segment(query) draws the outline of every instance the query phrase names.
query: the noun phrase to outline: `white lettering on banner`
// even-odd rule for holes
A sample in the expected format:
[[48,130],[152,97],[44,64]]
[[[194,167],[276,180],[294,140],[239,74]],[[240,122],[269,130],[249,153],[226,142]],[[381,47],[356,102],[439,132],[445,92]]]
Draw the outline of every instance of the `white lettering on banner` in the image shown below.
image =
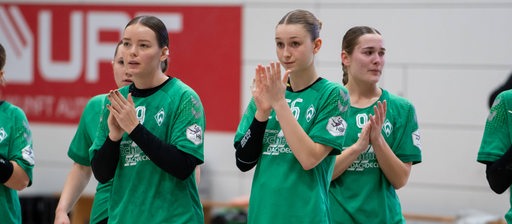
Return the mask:
[[[55,19],[51,10],[40,10],[37,15],[38,21],[34,31],[30,30],[26,20],[17,6],[0,6],[0,40],[5,46],[8,55],[13,55],[14,60],[9,60],[5,70],[8,74],[17,74],[8,78],[11,84],[30,84],[34,82],[35,71],[40,71],[41,78],[46,81],[70,82],[75,82],[83,75],[87,83],[96,83],[99,79],[99,62],[110,61],[113,56],[113,50],[118,43],[101,42],[99,36],[100,32],[108,31],[117,32],[121,35],[125,25],[131,18],[130,14],[120,11],[90,11],[86,12],[79,10],[71,11],[69,18],[57,18],[60,19],[69,20],[69,33],[54,32],[51,22]],[[137,12],[136,15],[154,15],[160,18],[166,25],[168,32],[177,33],[183,31],[183,17],[181,13],[143,12]],[[53,35],[66,35],[70,37],[69,46],[53,46]],[[70,58],[66,61],[52,60],[55,48],[61,51],[69,51]],[[34,38],[38,40],[38,64],[35,65],[33,56],[35,51]],[[84,44],[84,34],[86,34],[87,43]],[[9,19],[8,13],[13,18],[13,20]],[[7,66],[13,62],[15,66]],[[25,39],[25,45],[20,41]],[[21,36],[16,36],[19,32]],[[84,29],[84,20],[86,24]]]
[[82,112],[82,108],[84,108],[87,103],[89,99],[85,97],[60,97],[57,102],[55,112],[55,116],[68,119],[72,119],[76,117],[80,117],[80,116]]
[[[29,28],[18,7],[10,7],[7,12],[4,7],[0,7],[0,41],[3,45],[9,56],[13,58],[12,61],[18,61],[16,62],[23,66],[5,66],[5,70],[7,74],[17,74],[9,77],[9,81],[16,83],[33,83],[34,65],[33,60],[34,42],[33,37]],[[17,34],[16,29],[20,31],[21,37],[11,36]],[[13,19],[14,20],[9,20],[8,11]],[[24,46],[21,40],[25,40]]]
[[89,12],[87,20],[87,31],[97,31],[95,32],[88,32],[87,41],[87,52],[96,52],[91,54],[87,54],[87,65],[86,81],[94,83],[98,81],[99,77],[99,61],[112,60],[113,56],[113,50],[117,45],[117,43],[104,43],[100,42],[98,33],[102,30],[110,30],[117,31],[121,35],[124,29],[124,25],[131,19],[126,13],[100,12]]
[[27,116],[49,117],[54,116],[66,119],[72,119],[80,116],[84,107],[87,103],[89,99],[88,97],[65,97],[67,96],[58,97],[47,95],[25,96],[21,96],[7,95],[6,100],[14,104],[23,108]]
[[53,106],[56,101],[54,96],[45,95],[31,96],[22,96],[24,97],[18,96],[6,95],[6,100],[19,107],[24,108],[24,112],[28,115],[30,114],[36,116],[49,116],[53,114]]
[[71,53],[70,61],[68,62],[53,61],[52,58],[52,34],[52,15],[50,11],[45,10],[40,12],[38,19],[39,22],[38,27],[40,28],[39,46],[39,54],[38,56],[39,66],[43,79],[50,81],[66,81],[73,82],[80,78],[82,64],[82,47],[83,39],[82,20],[83,16],[81,12],[71,12],[71,24],[69,22],[71,39],[69,47],[61,46],[57,49],[62,50],[68,49]]

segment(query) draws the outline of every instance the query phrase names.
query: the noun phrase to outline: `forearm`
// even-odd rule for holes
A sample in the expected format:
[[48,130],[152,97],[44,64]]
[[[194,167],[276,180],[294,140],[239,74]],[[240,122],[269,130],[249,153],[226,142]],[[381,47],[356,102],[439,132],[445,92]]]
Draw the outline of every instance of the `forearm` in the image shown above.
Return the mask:
[[261,122],[255,117],[252,122],[249,128],[245,134],[241,141],[237,141],[234,145],[235,149],[236,164],[239,169],[244,172],[249,170],[253,168],[257,163],[261,155],[263,142],[263,138],[265,133],[265,129],[268,121]]
[[286,101],[282,100],[273,107],[275,111],[282,130],[284,134],[285,138],[293,153],[299,162],[302,166],[304,170],[308,170],[313,168],[321,162],[329,153],[333,148],[316,143],[310,138],[299,124],[296,119],[293,115]]
[[177,148],[176,146],[168,144],[164,142],[150,132],[143,126],[139,124],[130,134],[130,137],[150,159],[156,165],[168,173],[182,180],[187,179],[192,173],[196,167],[202,162],[195,157]]
[[71,210],[79,198],[81,194],[89,182],[92,172],[91,167],[87,166],[79,165],[81,164],[74,163],[68,175],[62,191],[60,197],[57,207],[55,212],[57,213],[62,212],[68,214]]
[[8,180],[3,184],[6,186],[15,190],[20,191],[27,187],[30,181],[28,176],[24,170],[14,161],[9,161],[12,165],[13,166],[13,170],[12,174]]
[[377,142],[372,142],[373,148],[380,167],[387,179],[388,179],[395,189],[399,189],[404,186],[405,186],[407,182],[410,175],[410,171],[413,163],[405,163],[400,160],[393,152],[389,146],[386,142],[382,136]]
[[353,163],[358,157],[361,154],[362,150],[358,149],[356,144],[353,145],[343,150],[341,154],[336,157],[336,159],[334,168],[333,173],[332,180],[334,180],[344,173]]
[[488,181],[489,185],[494,192],[500,194],[504,192],[511,186],[512,182],[512,147],[510,147],[504,155],[499,159],[493,162],[487,163],[486,173],[486,177]]
[[92,171],[96,179],[101,183],[106,183],[114,177],[117,166],[120,156],[120,148],[121,140],[117,141],[112,141],[108,136],[107,138],[102,146],[93,156],[91,161],[91,165]]

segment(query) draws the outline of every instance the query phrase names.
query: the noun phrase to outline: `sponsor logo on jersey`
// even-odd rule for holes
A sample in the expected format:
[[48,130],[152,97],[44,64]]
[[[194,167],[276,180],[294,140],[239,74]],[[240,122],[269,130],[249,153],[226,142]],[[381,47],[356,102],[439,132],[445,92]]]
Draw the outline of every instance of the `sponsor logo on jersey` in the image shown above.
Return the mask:
[[121,156],[122,160],[124,156],[124,166],[134,166],[138,164],[139,162],[149,160],[149,159],[142,151],[138,145],[134,142],[130,140],[128,141],[122,141],[120,148]]
[[412,135],[413,144],[420,149],[421,149],[421,144],[420,139],[421,139],[420,135],[419,130],[417,130],[413,132]]
[[29,163],[30,165],[34,165],[35,163],[34,155],[32,147],[29,145],[26,146],[26,147],[22,149],[22,155],[23,159]]
[[289,148],[283,132],[282,130],[276,131],[278,130],[266,130],[266,132],[263,144],[268,144],[268,146],[263,152],[264,155],[271,155],[273,156],[278,155],[282,153],[288,153],[288,154],[292,153],[291,149]]
[[1,128],[0,129],[0,143],[7,138],[8,134],[7,133],[4,129],[3,127]]
[[194,124],[190,126],[186,129],[187,140],[188,139],[196,145],[198,145],[202,143],[203,141],[203,133],[202,129],[199,125],[195,124]]
[[363,171],[366,169],[370,169],[379,168],[379,165],[376,159],[376,158],[373,147],[370,145],[366,151],[359,155],[357,159],[353,162],[347,170],[352,171]]
[[160,126],[161,126],[163,122],[165,117],[165,113],[163,108],[161,108],[159,112],[154,116],[156,121],[159,127]]
[[335,116],[337,117],[331,117],[329,120],[326,128],[329,133],[333,136],[341,136],[345,135],[346,127],[347,129],[347,124],[345,120],[340,116]]

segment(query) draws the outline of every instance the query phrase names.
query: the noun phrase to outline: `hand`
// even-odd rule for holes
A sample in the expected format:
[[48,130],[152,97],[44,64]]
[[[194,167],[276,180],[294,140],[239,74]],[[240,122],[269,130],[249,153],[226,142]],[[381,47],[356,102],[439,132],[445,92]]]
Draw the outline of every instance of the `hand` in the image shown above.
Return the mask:
[[119,125],[117,121],[112,113],[112,109],[111,105],[107,105],[108,110],[109,108],[110,113],[108,117],[108,121],[109,134],[109,138],[113,141],[119,141],[124,133],[124,131]]
[[378,141],[382,140],[382,126],[385,120],[386,116],[387,106],[387,102],[384,100],[381,104],[381,101],[377,102],[377,106],[374,106],[374,115],[370,117],[371,128],[370,137],[370,142],[376,143]]
[[109,93],[108,97],[111,103],[108,108],[113,116],[117,122],[118,126],[127,133],[131,133],[135,127],[139,124],[136,114],[134,103],[130,92],[126,100],[121,94],[120,94],[118,90],[114,90]]
[[277,104],[285,99],[286,84],[288,80],[288,78],[290,71],[286,71],[284,76],[281,78],[281,68],[280,63],[276,62],[271,62],[269,66],[266,65],[264,74],[266,78],[262,80],[263,82],[263,92],[262,97],[266,103],[271,105],[274,108]]
[[261,121],[265,121],[269,118],[270,112],[272,108],[270,104],[266,103],[264,99],[263,100],[264,81],[266,78],[265,71],[265,67],[261,66],[263,65],[258,65],[256,69],[255,70],[255,75],[251,88],[251,93],[254,99],[257,109],[255,116],[257,120]]
[[70,224],[70,220],[68,216],[65,212],[56,212],[54,222],[54,224]]
[[370,143],[370,133],[372,129],[371,125],[371,121],[365,124],[362,129],[358,139],[354,144],[355,148],[359,154],[363,153],[368,147]]

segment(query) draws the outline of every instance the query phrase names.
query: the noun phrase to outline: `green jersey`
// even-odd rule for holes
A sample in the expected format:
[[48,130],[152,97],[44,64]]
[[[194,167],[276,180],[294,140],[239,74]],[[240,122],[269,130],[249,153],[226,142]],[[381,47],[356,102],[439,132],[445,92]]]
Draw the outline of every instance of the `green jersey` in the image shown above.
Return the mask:
[[[304,170],[287,143],[284,135],[274,111],[272,111],[267,124],[264,136],[262,153],[257,164],[253,179],[250,198],[248,216],[249,223],[265,224],[270,223],[313,223],[317,224],[330,223],[328,196],[328,190],[332,175],[335,156],[340,153],[346,132],[346,123],[344,119],[348,114],[349,97],[346,89],[338,84],[321,78],[303,91],[293,92],[287,89],[285,97],[293,114],[302,128],[314,142],[332,147],[332,152],[315,167],[310,170]],[[240,123],[234,141],[241,141],[248,129],[254,117],[256,109],[253,99],[246,110]]]
[[[32,183],[32,172],[34,165],[34,156],[32,146],[32,139],[28,121],[25,114],[22,109],[5,101],[0,101],[0,156],[7,160],[16,162],[25,172],[29,178],[29,187]],[[22,223],[21,208],[18,195],[16,190],[9,188],[2,184],[0,184],[0,223]]]
[[[367,150],[360,155],[343,174],[331,182],[330,195],[331,212],[333,223],[341,223],[345,224],[356,223],[385,223],[390,224],[405,223],[399,200],[394,188],[381,170],[373,149],[370,144]],[[403,162],[411,162],[415,164],[421,162],[420,136],[414,107],[409,101],[403,98],[382,90],[382,94],[378,101],[387,101],[387,108],[386,117],[382,129],[382,135],[396,156]],[[357,141],[360,132],[369,119],[369,115],[374,113],[374,107],[377,103],[365,108],[350,107],[350,116],[347,120],[349,131],[345,140],[345,146],[351,146]]]
[[[487,119],[480,147],[478,152],[477,161],[483,163],[496,161],[502,157],[512,145],[512,132],[510,129],[512,126],[512,90],[506,90],[497,96],[490,111],[490,113]],[[510,209],[505,216],[507,223],[512,223],[512,209]],[[510,202],[512,206],[512,196],[510,196]]]
[[[101,94],[90,99],[84,109],[76,132],[68,150],[68,156],[75,162],[84,166],[90,166],[89,150],[96,136],[98,126],[106,98],[106,94]],[[110,195],[111,181],[104,184],[98,183],[95,194],[90,216],[90,223],[96,223],[108,217],[108,203]]]
[[[189,224],[194,223],[204,223],[204,216],[194,176],[190,175],[187,179],[181,180],[166,172],[160,168],[150,160],[133,140],[125,133],[121,140],[120,147],[120,156],[113,181],[109,209],[109,223],[170,223],[174,224],[183,223]],[[154,135],[165,143],[173,145],[179,149],[203,161],[203,140],[205,124],[205,119],[203,107],[199,97],[194,90],[176,78],[171,78],[159,89],[150,95],[143,97],[132,96],[135,106],[136,113],[140,123]],[[107,122],[109,111],[105,108],[100,124],[97,136],[90,150],[91,155],[102,146],[108,136],[109,131]],[[124,86],[119,91],[125,98],[128,94],[130,86]]]

